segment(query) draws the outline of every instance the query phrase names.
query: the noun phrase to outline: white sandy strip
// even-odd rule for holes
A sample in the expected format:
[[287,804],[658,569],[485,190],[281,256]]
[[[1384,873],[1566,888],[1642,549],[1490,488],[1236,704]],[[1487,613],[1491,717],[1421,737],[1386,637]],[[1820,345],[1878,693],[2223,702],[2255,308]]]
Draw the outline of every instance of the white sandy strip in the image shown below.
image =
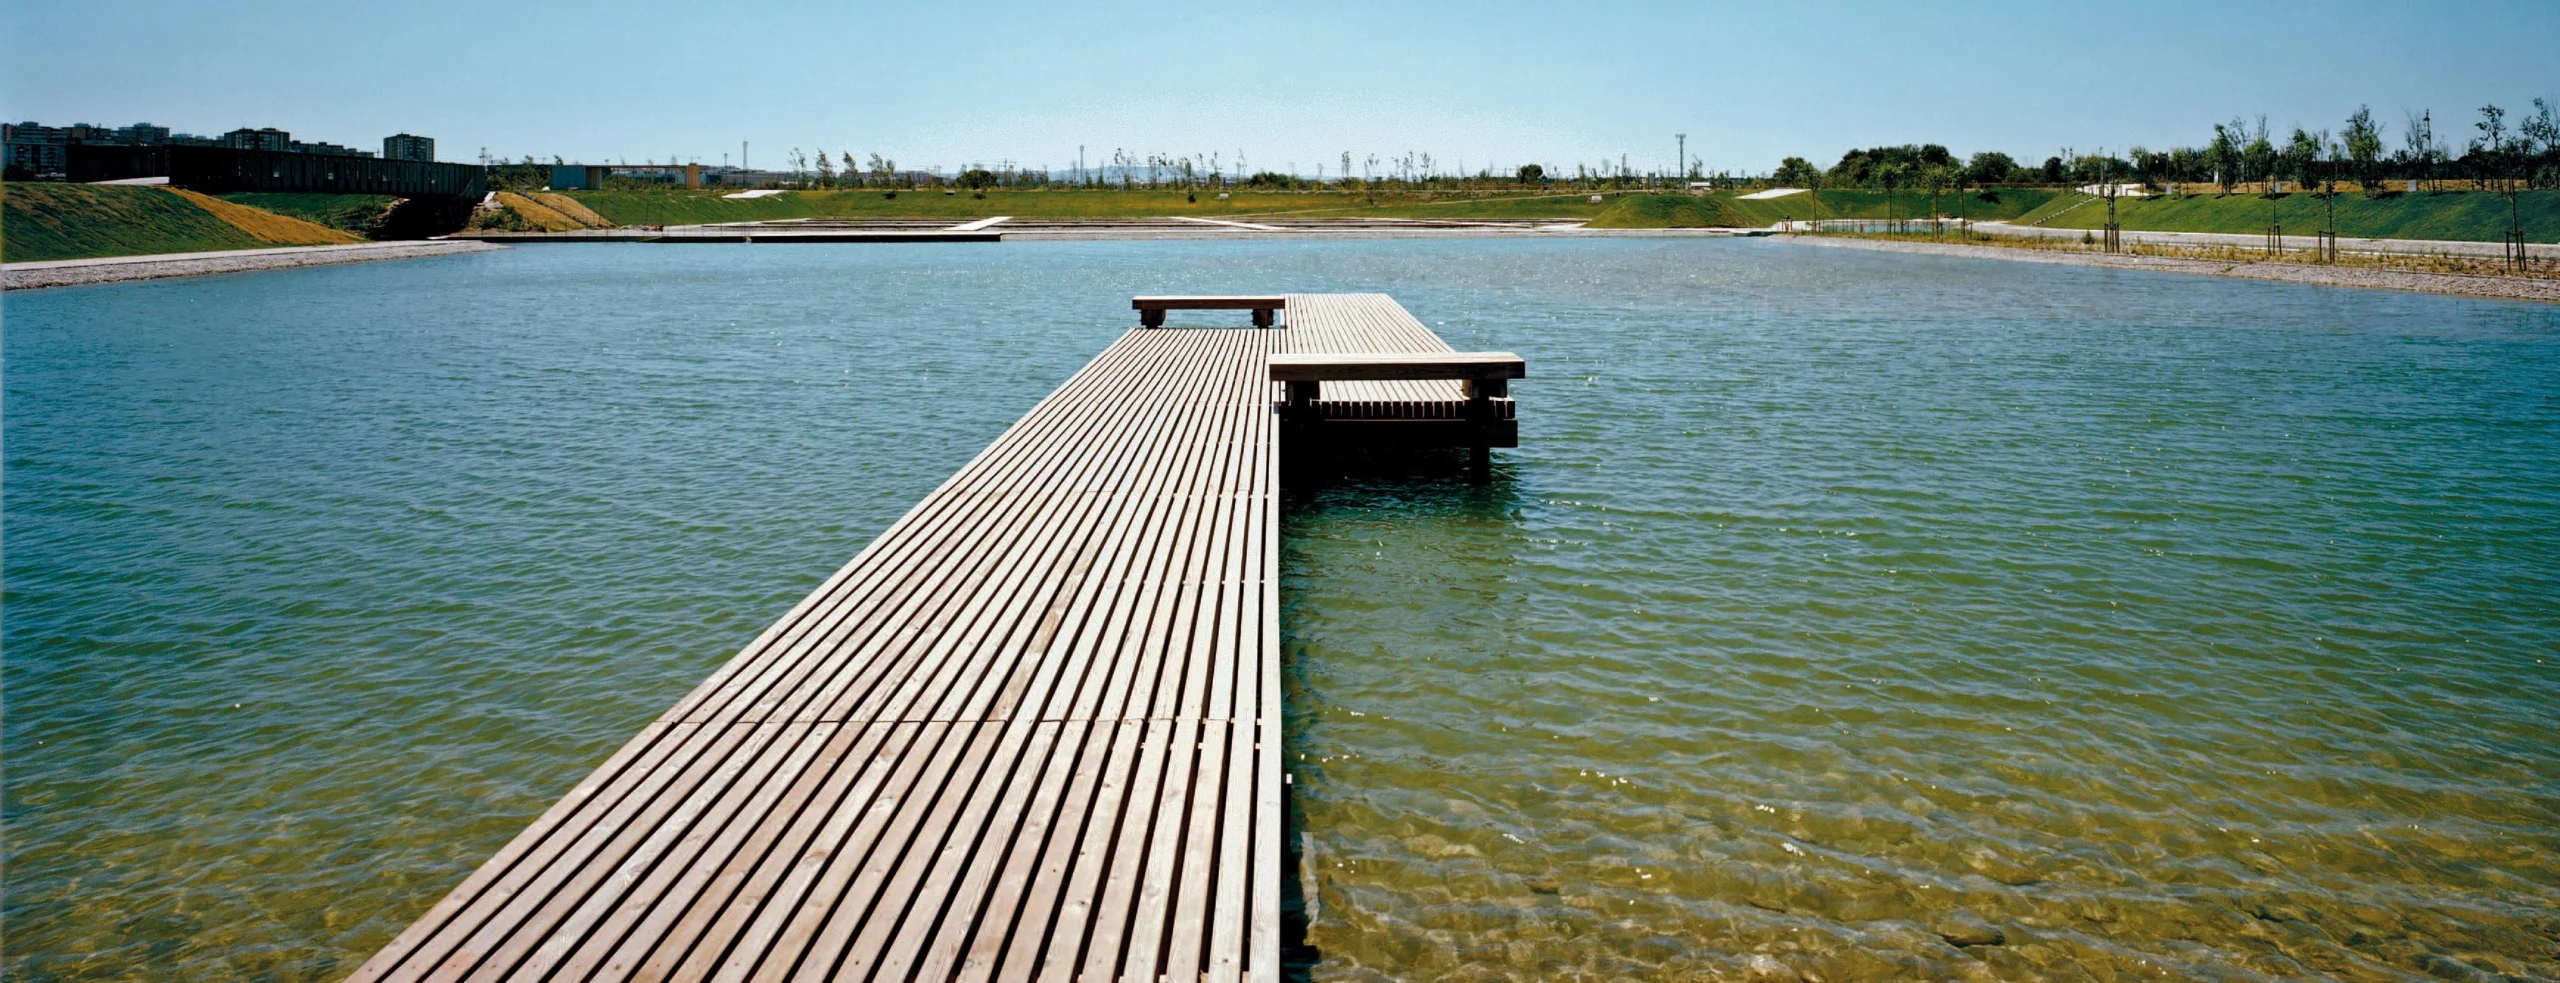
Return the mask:
[[1778,198],[1803,193],[1806,189],[1794,188],[1772,188],[1764,191],[1738,196],[1739,200],[1764,200]]
[[972,232],[979,231],[1010,220],[1012,216],[998,216],[948,227],[947,231],[960,232]]
[[1232,221],[1180,216],[1167,216],[1172,220],[1186,222],[1230,227],[1256,231],[1278,232],[1291,231],[1280,227]]
[[727,199],[754,199],[779,195],[785,192],[778,189],[757,189],[721,196]]

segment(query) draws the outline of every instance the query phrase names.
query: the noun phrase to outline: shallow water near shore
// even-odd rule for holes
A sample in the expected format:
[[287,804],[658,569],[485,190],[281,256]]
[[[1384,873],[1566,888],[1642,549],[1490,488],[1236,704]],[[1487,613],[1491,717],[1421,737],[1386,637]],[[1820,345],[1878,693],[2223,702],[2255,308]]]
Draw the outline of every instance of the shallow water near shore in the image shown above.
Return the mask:
[[2545,306],[1719,240],[1430,241],[677,247],[599,245],[7,295],[5,533],[6,974],[13,979],[340,979],[578,779],[1117,334],[1131,293],[1383,289],[1457,346],[1522,352],[1522,441],[1485,488],[1431,475],[1357,476],[1290,503],[1284,516],[1284,634],[1307,975],[1320,979],[1736,978],[1776,969],[1828,979],[2560,977],[2560,310]]

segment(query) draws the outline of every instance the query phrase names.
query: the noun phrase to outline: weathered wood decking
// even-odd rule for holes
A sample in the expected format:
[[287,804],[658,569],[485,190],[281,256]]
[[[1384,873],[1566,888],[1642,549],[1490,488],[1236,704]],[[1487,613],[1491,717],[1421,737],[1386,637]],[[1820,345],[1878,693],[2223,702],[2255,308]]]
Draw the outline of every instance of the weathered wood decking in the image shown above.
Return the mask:
[[[1267,358],[1277,352],[1447,352],[1445,345],[1384,295],[1289,295],[1286,328],[1134,329],[1122,336],[713,675],[643,731],[355,974],[355,980],[982,979],[1271,980],[1279,976],[1282,803],[1277,594],[1279,424]],[[1330,382],[1345,412],[1455,421],[1462,401],[1456,381]]]

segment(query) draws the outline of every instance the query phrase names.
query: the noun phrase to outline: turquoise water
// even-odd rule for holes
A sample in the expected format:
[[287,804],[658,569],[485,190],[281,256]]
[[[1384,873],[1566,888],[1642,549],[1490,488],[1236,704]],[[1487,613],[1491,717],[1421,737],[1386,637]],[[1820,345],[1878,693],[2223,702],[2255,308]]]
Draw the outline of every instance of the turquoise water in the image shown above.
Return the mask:
[[1481,241],[740,247],[593,246],[8,295],[5,301],[6,970],[11,978],[335,979],[1116,334],[1133,292],[1385,289],[1460,347],[1522,351],[1523,444],[1481,490],[1439,477],[1359,477],[1288,508],[1284,614],[1307,972],[1317,978],[1694,978],[1785,971],[1833,980],[1955,976],[2233,979],[2560,976],[2560,309],[2455,299],[1725,241]]

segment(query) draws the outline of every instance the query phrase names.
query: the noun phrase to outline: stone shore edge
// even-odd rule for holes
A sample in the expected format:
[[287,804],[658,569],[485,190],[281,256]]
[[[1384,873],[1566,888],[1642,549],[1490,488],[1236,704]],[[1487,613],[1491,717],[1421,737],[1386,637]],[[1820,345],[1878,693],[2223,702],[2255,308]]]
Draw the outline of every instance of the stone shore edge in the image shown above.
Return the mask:
[[254,250],[237,253],[195,253],[155,257],[112,257],[90,260],[11,264],[0,270],[0,289],[17,290],[193,276],[483,252],[507,248],[490,243],[455,241],[414,241],[345,246],[329,246]]
[[1795,244],[1881,251],[2205,275],[2319,285],[2399,290],[2499,299],[2560,303],[2560,280],[2397,271],[2286,263],[2240,263],[2160,257],[2067,252],[1996,246],[1913,242],[1824,236],[1790,235],[1771,237]]

